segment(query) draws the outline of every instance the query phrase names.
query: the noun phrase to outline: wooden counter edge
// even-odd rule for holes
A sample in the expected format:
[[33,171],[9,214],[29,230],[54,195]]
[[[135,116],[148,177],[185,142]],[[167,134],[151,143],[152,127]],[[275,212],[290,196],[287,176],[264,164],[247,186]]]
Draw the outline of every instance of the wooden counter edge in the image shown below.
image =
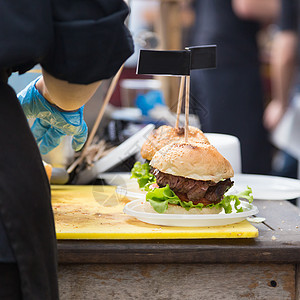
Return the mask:
[[160,263],[253,263],[262,262],[285,263],[296,263],[300,264],[300,245],[273,243],[266,245],[258,245],[253,241],[244,238],[243,241],[229,240],[224,241],[214,240],[208,240],[195,241],[187,240],[175,241],[171,240],[167,241],[159,241],[155,240],[149,241],[62,241],[58,242],[58,257],[59,263]]

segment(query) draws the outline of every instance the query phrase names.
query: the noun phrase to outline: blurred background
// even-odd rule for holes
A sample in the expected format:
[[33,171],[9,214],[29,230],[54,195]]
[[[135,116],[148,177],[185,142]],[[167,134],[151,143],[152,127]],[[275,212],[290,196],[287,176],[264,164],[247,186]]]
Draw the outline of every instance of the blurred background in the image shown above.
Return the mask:
[[[201,129],[206,133],[222,133],[236,136],[241,142],[242,172],[247,173],[276,175],[294,178],[299,177],[298,164],[300,157],[300,144],[299,127],[300,112],[295,115],[300,109],[295,98],[298,92],[293,75],[289,77],[290,81],[286,88],[285,96],[279,99],[280,90],[276,64],[285,52],[277,53],[282,45],[277,41],[281,33],[292,32],[298,39],[297,27],[285,27],[285,19],[292,20],[279,0],[134,0],[127,2],[132,12],[126,22],[134,38],[135,52],[127,61],[121,75],[108,107],[97,131],[95,144],[103,150],[98,158],[103,156],[149,124],[153,124],[158,127],[164,124],[174,126],[176,121],[176,111],[180,78],[172,76],[148,76],[135,74],[140,49],[173,50],[181,50],[188,46],[196,46],[213,44],[217,45],[217,68],[191,72],[190,124]],[[67,136],[61,145],[43,158],[57,167],[67,168],[74,159],[75,154],[70,147],[70,140]],[[88,127],[92,128],[102,105],[110,80],[103,82],[93,97],[85,107],[85,117]],[[40,66],[36,66],[24,75],[13,74],[8,81],[18,93],[31,81],[41,75]],[[119,171],[129,171],[138,154],[134,152],[134,157],[128,157],[128,162],[115,167]],[[288,114],[290,103],[294,103],[293,115]],[[274,108],[274,103],[281,103],[281,110]],[[179,121],[184,125],[184,114]]]

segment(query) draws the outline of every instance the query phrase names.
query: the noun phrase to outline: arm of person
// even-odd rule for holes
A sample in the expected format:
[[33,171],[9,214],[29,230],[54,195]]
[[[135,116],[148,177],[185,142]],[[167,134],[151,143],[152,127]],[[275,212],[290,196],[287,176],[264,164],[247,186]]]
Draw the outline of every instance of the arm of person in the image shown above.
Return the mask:
[[264,125],[269,130],[273,130],[278,124],[285,112],[288,105],[290,91],[293,83],[294,76],[297,57],[297,48],[298,38],[296,32],[287,30],[277,33],[273,42],[271,58],[271,67],[272,89],[272,98],[273,98],[266,108],[264,115]]
[[94,94],[101,83],[101,81],[97,81],[93,83],[87,84],[78,84],[70,83],[66,81],[56,78],[47,72],[43,68],[42,70],[43,76],[37,81],[36,86],[37,90],[42,94],[47,101],[63,110],[68,111],[72,111],[77,110],[89,101]]
[[18,93],[18,98],[25,114],[28,119],[35,119],[31,129],[34,136],[39,147],[41,154],[46,154],[59,145],[62,139],[65,135],[72,136],[72,146],[75,151],[79,151],[83,146],[87,138],[88,130],[83,116],[84,104],[89,100],[89,96],[93,94],[95,86],[83,85],[83,89],[88,95],[83,96],[83,100],[75,94],[81,84],[74,84],[74,90],[72,85],[67,82],[48,75],[41,77],[30,82],[22,91]]
[[279,13],[280,9],[280,0],[232,0],[232,4],[233,10],[236,14],[238,16],[243,19],[247,19],[257,21],[263,23],[267,23],[271,22],[276,19]]
[[53,17],[55,29],[53,44],[40,63],[43,69],[43,76],[32,82],[18,94],[19,101],[27,118],[35,118],[31,130],[38,144],[41,154],[46,154],[57,146],[65,135],[72,136],[72,146],[75,151],[79,151],[83,146],[87,138],[88,132],[83,113],[84,105],[92,96],[99,86],[101,81],[112,77],[126,60],[133,52],[133,43],[130,33],[124,23],[129,11],[127,5],[121,0],[108,1],[104,0],[90,1],[80,0],[70,7],[68,0],[55,1],[53,8]]

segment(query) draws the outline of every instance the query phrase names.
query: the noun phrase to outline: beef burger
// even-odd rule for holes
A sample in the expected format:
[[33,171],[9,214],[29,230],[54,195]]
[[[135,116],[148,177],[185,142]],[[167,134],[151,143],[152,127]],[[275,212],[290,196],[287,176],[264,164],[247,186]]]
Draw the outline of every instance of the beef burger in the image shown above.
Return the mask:
[[[156,182],[161,191],[155,191],[147,193],[147,199],[155,211],[167,213],[194,213],[198,214],[217,213],[221,211],[222,207],[218,205],[223,198],[224,194],[233,184],[230,178],[235,174],[230,164],[217,150],[214,146],[206,143],[198,143],[192,142],[188,143],[182,142],[175,142],[162,148],[155,154],[150,162],[152,168],[151,172],[156,178]],[[162,200],[157,194],[161,194]]]

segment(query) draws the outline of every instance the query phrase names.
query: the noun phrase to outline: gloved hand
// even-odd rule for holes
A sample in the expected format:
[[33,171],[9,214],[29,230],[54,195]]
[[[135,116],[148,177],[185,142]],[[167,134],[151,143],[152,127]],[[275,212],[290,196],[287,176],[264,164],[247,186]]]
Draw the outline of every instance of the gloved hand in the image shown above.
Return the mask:
[[63,111],[48,102],[36,88],[35,85],[39,78],[30,83],[29,85],[18,94],[18,98],[21,104],[27,118],[36,118],[31,130],[39,146],[41,154],[46,154],[59,145],[63,136],[68,135],[73,136],[72,142],[72,146],[75,151],[77,151],[81,149],[86,141],[88,132],[86,123],[83,119],[83,106],[78,110],[73,112]]

